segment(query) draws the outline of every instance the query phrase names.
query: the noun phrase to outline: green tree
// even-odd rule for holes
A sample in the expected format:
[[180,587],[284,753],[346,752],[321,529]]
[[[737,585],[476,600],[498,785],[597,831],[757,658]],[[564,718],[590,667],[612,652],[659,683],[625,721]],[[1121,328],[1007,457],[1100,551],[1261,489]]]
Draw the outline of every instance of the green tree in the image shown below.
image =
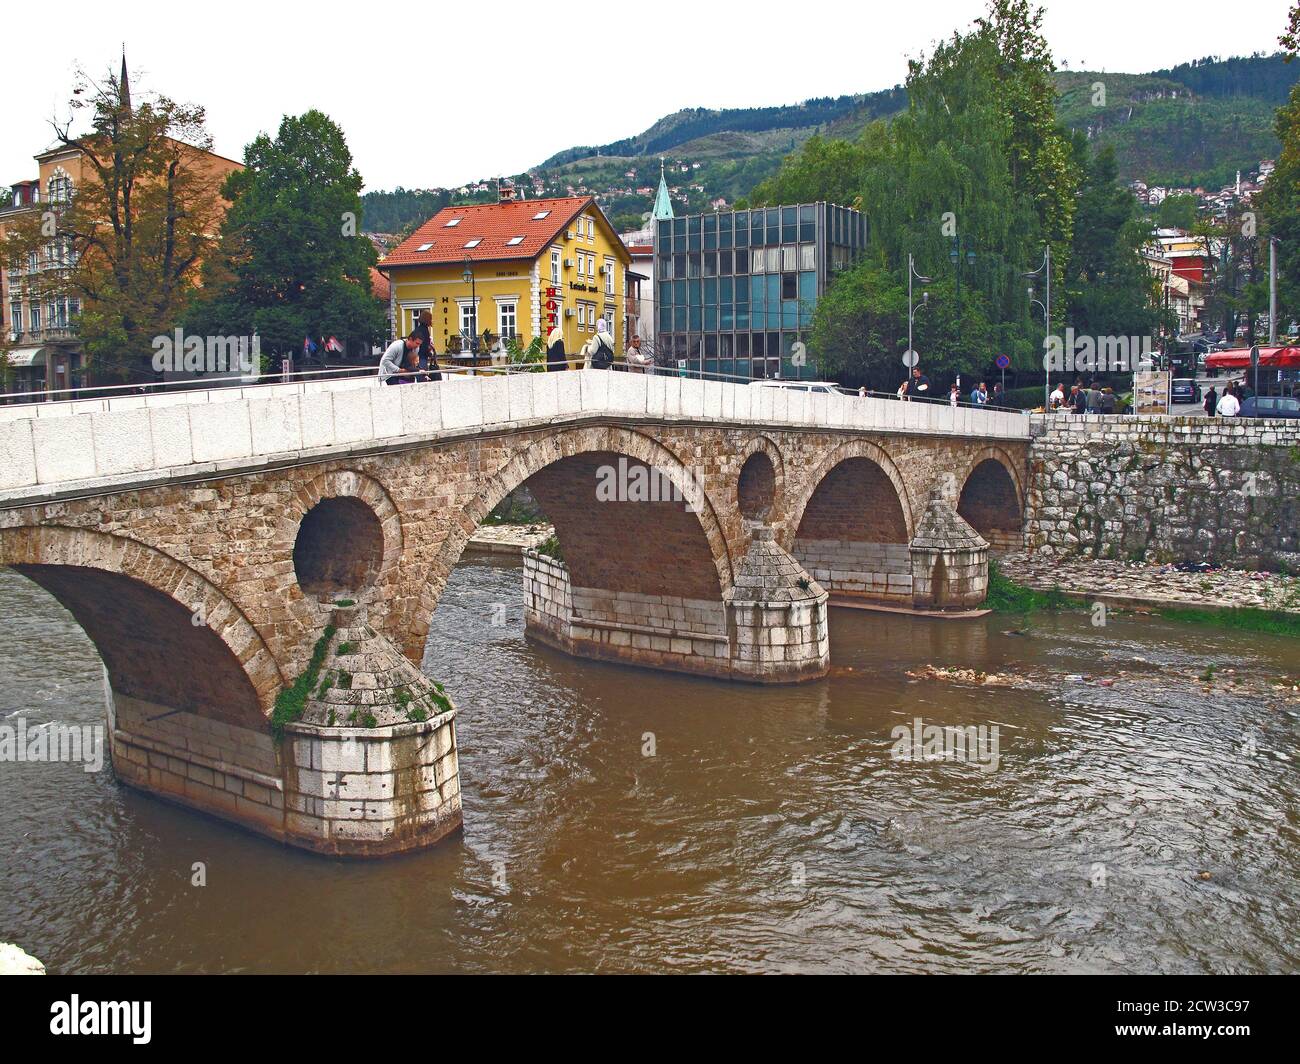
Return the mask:
[[1081,179],[1075,210],[1074,234],[1063,287],[1066,320],[1080,334],[1096,336],[1132,336],[1153,335],[1157,322],[1155,302],[1157,282],[1142,258],[1143,248],[1153,241],[1149,223],[1139,216],[1136,199],[1118,182],[1114,147],[1106,146],[1091,154],[1086,136],[1076,132],[1072,146]]
[[[87,369],[102,379],[152,379],[153,337],[174,331],[198,279],[200,261],[211,252],[222,205],[217,180],[198,153],[210,147],[203,108],[181,105],[161,96],[132,100],[126,81],[110,73],[99,83],[79,72],[68,124],[54,126],[57,144],[81,154],[83,179],[79,186],[18,220],[7,233],[5,255],[29,298],[76,296],[82,301],[79,328]],[[73,135],[70,125],[89,110],[90,128],[85,135]],[[33,273],[24,269],[32,254],[46,267]]]
[[369,269],[376,261],[375,250],[361,232],[360,178],[341,129],[323,113],[313,110],[297,117],[285,116],[274,139],[262,134],[245,149],[245,169],[230,176],[222,193],[232,202],[221,230],[220,254],[211,262],[203,295],[193,306],[189,326],[193,331],[224,334],[257,333],[265,354],[299,350],[304,338],[333,335],[348,344],[370,344],[382,338],[385,314],[371,294]]
[[821,200],[852,207],[857,206],[863,179],[864,153],[859,145],[845,140],[824,138],[815,134],[806,141],[799,151],[791,154],[776,174],[754,187],[748,201],[755,206],[768,206],[803,203]]
[[1180,194],[1166,197],[1159,205],[1155,215],[1157,224],[1163,228],[1175,228],[1189,232],[1197,221],[1199,214],[1199,202],[1196,196],[1191,194]]

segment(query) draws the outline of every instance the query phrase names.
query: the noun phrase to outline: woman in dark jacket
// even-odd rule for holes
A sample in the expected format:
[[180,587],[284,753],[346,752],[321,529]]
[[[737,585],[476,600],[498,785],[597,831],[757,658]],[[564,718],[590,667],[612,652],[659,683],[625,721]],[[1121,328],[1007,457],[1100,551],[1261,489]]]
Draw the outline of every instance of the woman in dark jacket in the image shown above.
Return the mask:
[[432,316],[431,311],[426,309],[420,312],[418,322],[412,332],[420,339],[420,346],[418,350],[418,368],[427,374],[420,379],[432,381],[436,381],[441,379],[436,358],[436,351],[432,342],[431,334]]

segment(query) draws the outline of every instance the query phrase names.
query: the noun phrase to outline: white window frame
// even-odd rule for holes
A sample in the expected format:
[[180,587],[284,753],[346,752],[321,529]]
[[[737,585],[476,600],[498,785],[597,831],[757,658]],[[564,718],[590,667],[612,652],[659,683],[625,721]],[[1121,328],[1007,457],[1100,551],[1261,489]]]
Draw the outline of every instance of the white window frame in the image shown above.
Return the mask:
[[614,280],[615,260],[607,256],[604,263],[605,267],[605,295],[615,295]]
[[561,281],[562,252],[560,248],[551,247],[551,285],[559,285]]
[[[474,337],[478,335],[478,303],[481,297],[469,298],[457,298],[458,310],[458,323],[460,335],[464,337]],[[467,310],[474,321],[468,332],[466,329],[466,318]]]
[[586,313],[586,304],[578,300],[577,307],[578,331],[585,331]]
[[[497,313],[498,333],[503,339],[518,336],[518,309],[519,297],[515,296],[508,297],[494,297],[497,304]],[[505,321],[505,317],[508,313],[511,320],[508,329]]]

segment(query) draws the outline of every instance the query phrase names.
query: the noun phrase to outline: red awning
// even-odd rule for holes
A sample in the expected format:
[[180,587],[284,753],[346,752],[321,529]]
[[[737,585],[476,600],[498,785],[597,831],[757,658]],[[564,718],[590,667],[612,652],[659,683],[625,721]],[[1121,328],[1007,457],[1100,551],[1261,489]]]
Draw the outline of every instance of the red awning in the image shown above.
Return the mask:
[[[1300,367],[1300,348],[1287,346],[1285,347],[1260,347],[1260,366],[1271,368],[1293,368]],[[1250,348],[1241,348],[1210,353],[1205,360],[1206,369],[1241,369],[1250,367]]]

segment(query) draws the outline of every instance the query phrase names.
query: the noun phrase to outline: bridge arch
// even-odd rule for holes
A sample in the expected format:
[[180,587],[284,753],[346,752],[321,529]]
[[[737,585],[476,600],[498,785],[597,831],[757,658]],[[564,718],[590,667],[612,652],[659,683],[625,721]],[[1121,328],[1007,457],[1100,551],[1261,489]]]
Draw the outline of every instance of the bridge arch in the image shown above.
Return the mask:
[[956,507],[957,513],[995,548],[1012,549],[1021,545],[1024,520],[1024,488],[1016,465],[1003,449],[989,445],[972,454],[960,484]]
[[0,528],[0,561],[44,588],[72,614],[94,644],[106,668],[114,693],[248,728],[263,729],[283,677],[274,656],[238,607],[204,576],[165,553],[131,539],[84,529],[53,525]]
[[836,448],[823,460],[805,484],[803,494],[790,519],[791,553],[825,589],[835,595],[851,595],[873,600],[910,602],[912,585],[909,544],[916,530],[913,508],[905,482],[889,455],[879,446],[867,440],[851,440]]
[[[683,598],[701,597],[718,603],[733,581],[733,559],[719,516],[698,475],[670,449],[641,432],[614,426],[562,430],[523,449],[483,482],[483,486],[457,516],[420,585],[418,602],[401,638],[407,656],[420,660],[431,620],[448,577],[477,527],[509,493],[526,482],[555,526],[575,587],[598,586],[617,591],[638,591],[631,585],[610,587],[609,572],[597,576],[594,563],[601,550],[613,561],[629,564],[629,571],[654,572],[665,585],[660,591]],[[575,494],[590,484],[593,494],[599,478],[611,465],[617,474],[619,458],[657,470],[671,483],[676,503],[656,505],[661,527],[645,529],[642,538],[628,538],[626,528],[611,533],[610,511],[602,512],[598,529],[594,510]]]
[[[788,536],[793,541],[806,515],[809,505],[820,489],[825,488],[827,478],[844,463],[856,459],[865,459],[875,466],[893,488],[893,499],[901,513],[906,539],[910,540],[915,530],[914,507],[906,482],[887,451],[871,441],[854,439],[841,444],[822,460],[806,481],[800,495],[791,507]],[[875,486],[881,489],[878,496],[879,501],[889,502],[890,498],[877,481]]]

